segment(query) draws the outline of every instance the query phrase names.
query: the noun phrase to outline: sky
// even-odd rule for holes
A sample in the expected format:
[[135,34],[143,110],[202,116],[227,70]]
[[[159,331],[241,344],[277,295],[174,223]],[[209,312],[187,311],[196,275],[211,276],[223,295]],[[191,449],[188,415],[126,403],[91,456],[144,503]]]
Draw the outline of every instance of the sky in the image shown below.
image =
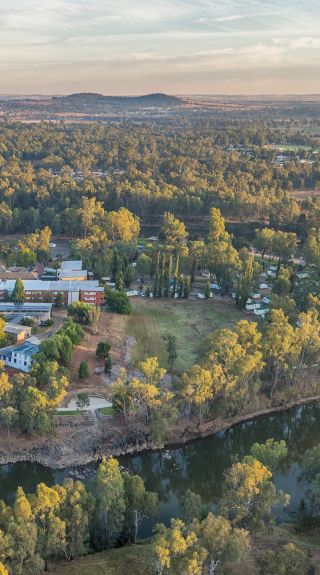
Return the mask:
[[0,94],[63,94],[82,91],[98,92],[106,94],[140,94],[154,92],[177,94],[284,94],[320,93],[320,0],[73,0],[0,0]]

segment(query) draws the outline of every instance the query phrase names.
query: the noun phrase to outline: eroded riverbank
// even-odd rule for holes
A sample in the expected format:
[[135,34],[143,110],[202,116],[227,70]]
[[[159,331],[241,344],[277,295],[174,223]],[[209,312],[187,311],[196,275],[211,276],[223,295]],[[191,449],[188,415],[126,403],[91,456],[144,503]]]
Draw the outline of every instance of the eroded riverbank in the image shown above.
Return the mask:
[[[172,449],[225,431],[235,426],[305,405],[320,402],[320,395],[302,399],[285,404],[266,408],[241,414],[233,418],[223,420],[217,419],[206,422],[199,426],[190,422],[183,428],[171,430],[168,440],[161,446],[154,444],[143,431],[133,437],[126,434],[126,430],[122,427],[108,427],[107,418],[97,420],[78,418],[73,417],[73,425],[70,432],[66,424],[66,429],[55,436],[30,438],[16,436],[10,443],[2,441],[0,448],[0,465],[14,464],[20,462],[36,463],[54,469],[62,469],[99,462],[103,457],[131,455],[147,451],[158,451],[162,449]],[[63,423],[68,424],[68,420],[65,416]]]

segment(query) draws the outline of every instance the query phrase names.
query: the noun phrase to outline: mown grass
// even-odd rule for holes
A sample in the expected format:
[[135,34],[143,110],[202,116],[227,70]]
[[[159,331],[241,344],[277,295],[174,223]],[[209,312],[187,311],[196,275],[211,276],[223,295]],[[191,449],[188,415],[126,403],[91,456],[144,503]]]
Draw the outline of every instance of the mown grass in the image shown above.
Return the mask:
[[71,415],[72,416],[76,416],[81,415],[81,411],[79,410],[67,410],[63,411],[58,411],[54,414],[56,415],[61,416],[67,416]]
[[134,361],[141,361],[147,356],[157,356],[161,366],[167,367],[167,354],[163,337],[170,332],[177,337],[177,345],[178,357],[174,367],[177,373],[193,365],[196,360],[197,352],[202,339],[209,333],[219,328],[226,327],[231,328],[238,320],[245,318],[249,320],[249,316],[235,307],[234,302],[229,301],[223,302],[211,300],[207,301],[188,300],[154,299],[143,298],[132,300],[133,313],[128,320],[128,334],[134,337],[137,341],[133,356]]
[[153,575],[154,571],[152,563],[151,544],[143,542],[132,546],[115,549],[78,559],[70,563],[60,563],[49,569],[49,573],[65,575],[129,575]]
[[110,416],[114,415],[114,410],[112,406],[106,406],[108,407],[104,407],[99,410],[102,415],[106,416]]

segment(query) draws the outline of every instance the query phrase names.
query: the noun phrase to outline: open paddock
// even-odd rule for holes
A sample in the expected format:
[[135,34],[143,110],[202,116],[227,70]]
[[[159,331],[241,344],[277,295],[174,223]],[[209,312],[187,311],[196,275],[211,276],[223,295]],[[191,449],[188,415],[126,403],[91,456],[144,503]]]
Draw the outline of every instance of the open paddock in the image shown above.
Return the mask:
[[136,363],[148,356],[157,356],[161,366],[167,367],[167,354],[163,337],[170,332],[176,336],[178,357],[174,367],[177,373],[195,364],[199,344],[206,335],[216,329],[226,327],[231,328],[235,323],[244,318],[248,319],[252,316],[236,308],[233,299],[216,297],[209,300],[185,300],[134,298],[131,301],[133,309],[132,315],[128,318],[127,328],[128,334],[136,339],[137,343],[134,350],[133,359]]

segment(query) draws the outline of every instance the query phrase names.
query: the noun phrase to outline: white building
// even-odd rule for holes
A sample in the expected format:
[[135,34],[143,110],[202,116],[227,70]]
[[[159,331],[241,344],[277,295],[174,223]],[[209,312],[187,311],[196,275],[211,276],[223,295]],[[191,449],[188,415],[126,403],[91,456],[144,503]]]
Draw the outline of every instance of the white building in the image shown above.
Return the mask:
[[39,351],[40,340],[34,338],[30,338],[30,340],[27,340],[20,344],[12,346],[8,346],[0,349],[0,360],[4,361],[6,366],[14,368],[22,371],[28,373],[31,369],[33,362],[33,358]]

